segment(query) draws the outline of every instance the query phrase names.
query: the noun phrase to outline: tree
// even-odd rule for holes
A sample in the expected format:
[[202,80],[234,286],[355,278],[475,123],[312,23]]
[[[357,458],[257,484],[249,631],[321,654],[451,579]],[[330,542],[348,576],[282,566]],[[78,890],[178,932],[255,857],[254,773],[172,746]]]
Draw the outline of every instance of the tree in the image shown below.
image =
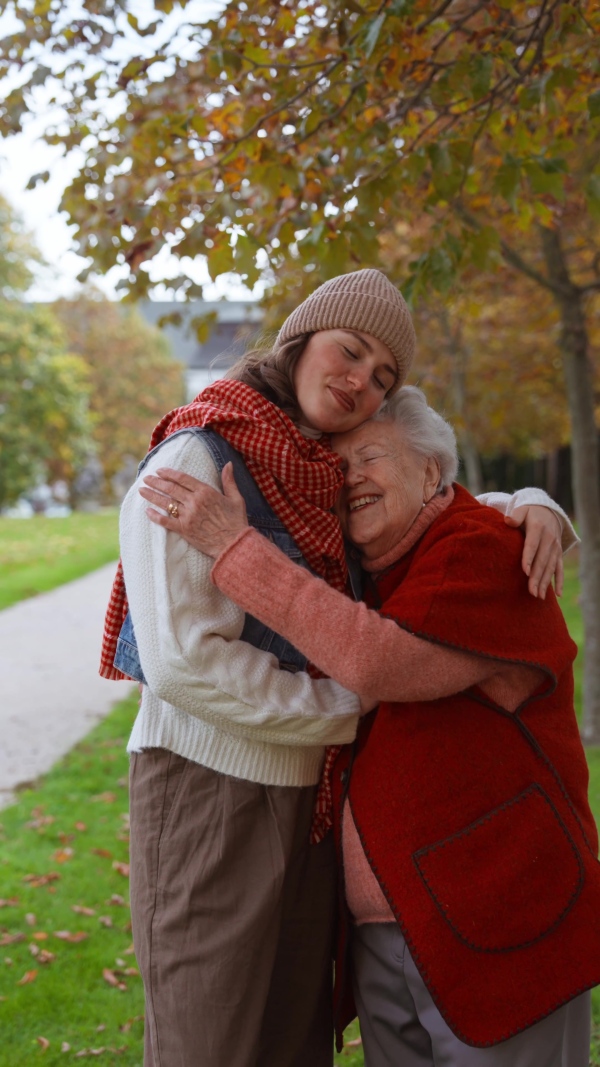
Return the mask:
[[[129,264],[128,291],[139,294],[148,287],[147,262],[167,241],[181,257],[206,254],[212,276],[234,269],[251,284],[267,262],[281,278],[300,267],[316,281],[359,264],[380,262],[382,238],[399,219],[410,221],[425,215],[430,223],[412,266],[408,289],[415,299],[432,288],[443,292],[463,271],[496,269],[503,260],[553,297],[560,319],[560,347],[571,417],[574,493],[581,534],[582,607],[585,621],[584,738],[600,744],[600,494],[589,329],[593,296],[600,291],[600,157],[599,146],[600,98],[597,57],[600,8],[590,0],[439,0],[335,0],[247,0],[229,3],[214,22],[181,27],[175,40],[151,47],[174,0],[155,0],[156,25],[142,28],[124,0],[84,4],[85,14],[66,29],[52,6],[14,1],[24,29],[7,42],[6,66],[21,66],[24,83],[6,99],[2,116],[9,127],[17,130],[28,107],[30,84],[45,81],[40,69],[27,79],[27,64],[42,44],[69,74],[56,91],[65,108],[67,131],[50,132],[47,139],[84,149],[85,162],[62,203],[77,226],[81,251],[103,269],[117,262]],[[183,271],[180,288],[193,296],[197,289]],[[127,60],[112,45],[129,36]],[[65,68],[64,53],[76,46],[76,60]]]
[[112,481],[126,462],[139,461],[146,452],[152,428],[169,409],[186,402],[182,365],[172,357],[167,341],[160,331],[146,324],[137,311],[102,299],[83,298],[76,301],[60,300],[54,307],[68,340],[69,348],[86,364],[90,383],[90,408],[94,418],[93,438],[104,475],[104,495],[106,500],[113,500]]
[[28,288],[33,278],[31,268],[34,262],[40,262],[40,255],[23,226],[17,214],[4,197],[0,196],[0,300],[9,300],[16,297]]
[[13,302],[0,305],[0,476],[0,508],[14,503],[18,497],[50,474],[70,481],[92,448],[88,407],[89,384],[86,365],[75,356],[67,354],[62,334],[50,311],[42,307],[31,307]]
[[483,491],[480,457],[505,452],[522,458],[543,456],[569,442],[569,421],[562,366],[556,350],[558,318],[550,298],[536,293],[534,284],[517,278],[507,268],[494,275],[471,276],[444,299],[434,292],[419,301],[415,317],[419,348],[414,374],[434,405],[447,413],[456,429],[468,487],[475,493]]

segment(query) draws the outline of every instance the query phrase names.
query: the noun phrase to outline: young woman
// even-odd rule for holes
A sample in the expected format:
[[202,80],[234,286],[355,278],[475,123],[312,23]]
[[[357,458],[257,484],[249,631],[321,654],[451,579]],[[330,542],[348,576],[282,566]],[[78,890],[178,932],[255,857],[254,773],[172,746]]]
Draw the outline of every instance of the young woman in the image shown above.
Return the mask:
[[[306,660],[295,648],[223,597],[210,582],[211,562],[176,534],[185,521],[185,496],[171,497],[168,508],[173,531],[147,521],[141,480],[167,466],[220,489],[220,471],[231,460],[252,523],[294,559],[345,592],[350,584],[339,522],[330,512],[344,480],[325,433],[349,431],[370,417],[403,382],[414,353],[414,330],[404,299],[379,271],[363,270],[326,282],[286,319],[271,354],[250,354],[229,376],[203,392],[195,402],[166,416],[158,426],[138,480],[122,505],[121,542],[129,615],[119,575],[107,617],[102,673],[120,678],[119,670],[144,680],[141,708],[131,736],[131,894],[134,940],[146,994],[145,1067],[306,1067],[329,1067],[332,1062],[330,968],[334,902],[334,872],[331,840],[311,845],[308,838],[325,746],[352,740],[357,721],[359,698],[328,679],[309,675]],[[127,621],[117,649],[122,618]]]

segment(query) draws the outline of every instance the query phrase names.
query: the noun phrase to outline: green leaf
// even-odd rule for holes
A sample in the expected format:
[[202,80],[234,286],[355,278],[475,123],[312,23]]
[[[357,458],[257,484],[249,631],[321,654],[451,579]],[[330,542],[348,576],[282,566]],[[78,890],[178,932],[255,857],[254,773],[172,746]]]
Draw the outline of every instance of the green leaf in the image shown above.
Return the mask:
[[472,261],[478,269],[483,270],[489,268],[491,259],[499,247],[499,240],[498,235],[494,228],[490,226],[485,226],[472,235],[469,242]]
[[471,61],[470,66],[470,78],[473,96],[476,100],[482,98],[488,93],[490,88],[493,65],[491,56],[487,55],[483,56],[474,56]]
[[519,97],[519,107],[525,110],[530,110],[538,108],[542,98],[542,87],[540,82],[534,82],[524,88]]
[[268,62],[269,58],[268,50],[265,50],[259,47],[246,46],[243,53],[243,57],[254,63],[262,64],[263,65]]
[[255,258],[257,249],[255,244],[245,235],[239,234],[237,238],[237,242],[235,247],[234,268],[247,282],[251,286],[257,281],[260,276],[260,271],[256,266]]
[[207,265],[211,278],[213,281],[221,274],[226,273],[235,269],[233,261],[234,255],[234,250],[230,244],[228,235],[223,235],[223,240],[211,249],[207,251]]
[[239,52],[231,51],[233,50],[223,49],[223,62],[225,70],[231,70],[236,73],[240,71],[242,67],[242,57]]
[[564,176],[559,170],[546,167],[539,162],[528,161],[524,166],[533,193],[542,195],[547,194],[551,195],[556,199],[561,201],[564,197]]
[[388,9],[390,15],[397,17],[401,17],[404,15],[409,15],[413,8],[415,0],[393,0]]
[[367,58],[370,58],[377,44],[381,30],[386,18],[386,12],[383,12],[369,24],[365,37],[365,54]]
[[498,193],[512,206],[514,206],[515,198],[520,183],[521,171],[520,165],[512,157],[508,157],[498,170],[494,180],[494,191]]
[[432,166],[432,178],[434,186],[439,195],[445,199],[452,197],[459,189],[462,183],[464,174],[464,167],[460,161],[453,159],[447,143],[442,142],[430,145],[427,150]]
[[50,175],[49,171],[46,171],[33,174],[27,183],[26,189],[30,190],[36,188],[39,183],[45,183],[49,181]]
[[190,319],[190,327],[194,332],[199,343],[204,344],[208,340],[212,330],[217,321],[217,312],[213,311],[203,315],[195,316]]
[[588,108],[590,117],[595,118],[600,116],[600,89],[590,95],[588,98]]

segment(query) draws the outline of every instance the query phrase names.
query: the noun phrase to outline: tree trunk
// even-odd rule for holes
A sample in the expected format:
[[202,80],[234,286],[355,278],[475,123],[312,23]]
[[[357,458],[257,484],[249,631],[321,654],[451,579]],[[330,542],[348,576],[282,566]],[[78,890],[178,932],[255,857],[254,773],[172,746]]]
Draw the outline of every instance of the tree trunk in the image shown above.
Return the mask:
[[597,428],[595,422],[593,377],[588,352],[588,340],[583,295],[570,278],[559,232],[541,227],[541,242],[549,278],[560,291],[554,293],[561,317],[560,345],[571,419],[571,435],[572,477],[575,509],[581,538],[580,557],[581,603],[585,634],[582,737],[586,744],[600,744],[600,495]]
[[468,354],[457,333],[453,332],[446,307],[441,309],[441,318],[446,338],[447,347],[451,357],[451,377],[453,390],[455,415],[457,416],[457,437],[460,456],[463,461],[468,490],[475,496],[484,492],[482,465],[479,452],[469,424],[466,379]]

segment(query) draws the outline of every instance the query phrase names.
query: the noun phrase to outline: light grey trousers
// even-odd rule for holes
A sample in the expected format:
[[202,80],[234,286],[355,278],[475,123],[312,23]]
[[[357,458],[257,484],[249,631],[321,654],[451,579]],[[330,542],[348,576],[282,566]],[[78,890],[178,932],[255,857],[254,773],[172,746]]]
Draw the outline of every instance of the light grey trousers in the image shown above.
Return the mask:
[[435,1006],[417,969],[398,926],[394,923],[357,925],[352,931],[352,956],[355,999],[359,1015],[366,1067],[588,1067],[591,1023],[591,994],[585,993],[530,1028],[504,1042],[489,1048],[476,1048],[466,1045],[453,1034]]

